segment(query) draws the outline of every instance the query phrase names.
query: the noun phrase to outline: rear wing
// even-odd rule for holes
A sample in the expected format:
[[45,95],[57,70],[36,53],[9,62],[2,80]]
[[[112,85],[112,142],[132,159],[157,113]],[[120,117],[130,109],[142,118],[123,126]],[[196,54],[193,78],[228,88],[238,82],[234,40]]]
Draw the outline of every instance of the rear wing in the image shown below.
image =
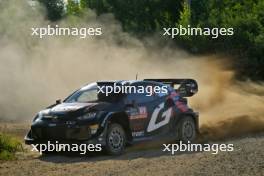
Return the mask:
[[150,81],[159,82],[161,83],[170,85],[171,87],[175,89],[175,91],[181,95],[183,97],[190,97],[197,93],[198,91],[198,85],[196,81],[192,79],[144,79],[144,81]]

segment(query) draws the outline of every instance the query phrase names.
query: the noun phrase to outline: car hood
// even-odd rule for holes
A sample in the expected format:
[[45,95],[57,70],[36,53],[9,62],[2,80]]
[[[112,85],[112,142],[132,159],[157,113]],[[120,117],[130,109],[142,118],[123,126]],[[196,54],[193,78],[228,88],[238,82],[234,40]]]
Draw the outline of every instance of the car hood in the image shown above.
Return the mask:
[[57,105],[53,105],[44,110],[40,111],[39,114],[44,115],[54,115],[62,117],[70,117],[79,116],[86,113],[90,111],[103,111],[107,109],[111,104],[110,103],[102,102],[94,102],[92,103],[62,103]]
[[56,105],[48,110],[50,111],[48,112],[52,113],[69,112],[78,111],[76,110],[84,109],[88,109],[97,105],[99,104],[97,103],[64,103]]

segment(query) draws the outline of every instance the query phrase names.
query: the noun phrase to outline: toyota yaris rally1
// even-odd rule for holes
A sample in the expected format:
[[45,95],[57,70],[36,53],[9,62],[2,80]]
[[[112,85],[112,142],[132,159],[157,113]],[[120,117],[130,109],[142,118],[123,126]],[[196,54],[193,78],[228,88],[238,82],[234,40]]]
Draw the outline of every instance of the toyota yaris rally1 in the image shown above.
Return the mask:
[[127,145],[137,143],[137,142],[158,140],[165,137],[170,137],[176,140],[180,140],[184,142],[192,142],[195,138],[197,134],[199,125],[198,121],[198,113],[193,111],[188,105],[187,97],[194,95],[198,90],[198,86],[196,81],[192,79],[144,79],[146,80],[123,81],[101,81],[89,84],[82,87],[73,93],[63,101],[57,100],[56,103],[39,112],[33,120],[31,127],[28,133],[25,137],[25,144],[37,144],[44,143],[48,141],[61,141],[70,143],[74,142],[91,144],[101,144],[106,151],[110,154],[115,155],[121,154]]

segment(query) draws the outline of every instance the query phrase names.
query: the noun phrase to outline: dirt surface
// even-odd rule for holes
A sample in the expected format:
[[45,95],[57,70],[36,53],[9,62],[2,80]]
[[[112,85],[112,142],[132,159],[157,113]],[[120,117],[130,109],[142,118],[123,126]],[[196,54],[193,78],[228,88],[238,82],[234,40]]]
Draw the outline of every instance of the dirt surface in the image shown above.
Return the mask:
[[[170,153],[161,151],[164,149],[160,146],[148,150],[144,148],[140,150],[136,147],[129,148],[124,155],[116,157],[106,156],[102,153],[82,156],[60,154],[52,155],[39,155],[38,153],[30,151],[30,147],[26,147],[25,152],[18,154],[18,159],[14,161],[0,161],[0,175],[20,176],[25,175],[49,176],[52,175],[67,175],[71,176],[83,175],[87,176],[92,175],[149,175],[153,176],[156,175],[232,175],[264,175],[264,151],[263,147],[264,143],[264,134],[259,134],[241,138],[231,139],[227,141],[220,141],[219,143],[234,143],[234,151],[230,152],[221,152],[215,155],[210,152],[184,153],[178,153],[172,156]],[[16,131],[8,131],[8,133],[16,134],[21,140],[25,129],[28,125],[24,124],[18,124],[6,123],[5,125],[1,124],[0,132],[12,127],[16,126]],[[6,125],[6,129],[2,127]]]

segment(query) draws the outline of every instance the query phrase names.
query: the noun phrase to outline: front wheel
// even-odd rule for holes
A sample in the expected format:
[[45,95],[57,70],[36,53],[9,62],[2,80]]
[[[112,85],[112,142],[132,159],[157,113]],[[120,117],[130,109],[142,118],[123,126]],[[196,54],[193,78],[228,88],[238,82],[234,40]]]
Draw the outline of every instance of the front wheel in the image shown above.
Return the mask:
[[116,123],[111,123],[113,124],[110,124],[107,131],[106,140],[106,144],[105,148],[108,154],[113,155],[118,155],[122,154],[125,148],[126,140],[126,135],[124,130],[122,126]]
[[196,133],[196,126],[193,118],[188,116],[182,118],[177,125],[177,140],[179,140],[183,142],[183,143],[187,143],[188,141],[193,142],[195,139],[197,134]]

